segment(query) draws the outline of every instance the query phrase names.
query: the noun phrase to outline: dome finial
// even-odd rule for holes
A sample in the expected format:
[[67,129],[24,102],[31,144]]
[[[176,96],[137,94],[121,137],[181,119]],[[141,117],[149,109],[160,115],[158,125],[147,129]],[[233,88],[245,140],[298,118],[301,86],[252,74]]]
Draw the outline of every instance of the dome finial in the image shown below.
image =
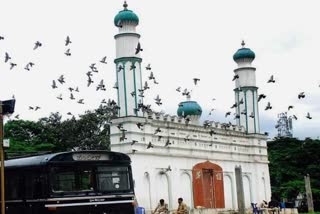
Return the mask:
[[244,40],[242,40],[241,45],[243,48],[245,45],[245,44]]
[[126,10],[127,10],[128,5],[126,1],[125,0],[123,6],[125,11]]

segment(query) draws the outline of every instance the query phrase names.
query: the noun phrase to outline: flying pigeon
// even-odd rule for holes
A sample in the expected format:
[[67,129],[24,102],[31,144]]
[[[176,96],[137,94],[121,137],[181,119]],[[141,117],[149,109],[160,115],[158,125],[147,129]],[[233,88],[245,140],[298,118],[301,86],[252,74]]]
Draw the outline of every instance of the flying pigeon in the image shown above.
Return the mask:
[[94,82],[89,75],[87,82],[87,85],[88,87]]
[[16,66],[18,65],[16,63],[12,63],[11,61],[10,66],[10,70],[11,70]]
[[151,70],[151,65],[149,64],[146,66],[146,70]]
[[62,94],[60,94],[57,98],[57,99],[62,100],[63,98],[62,99]]
[[171,142],[168,140],[170,139],[168,139],[165,144],[165,147],[169,146],[170,144],[171,146]]
[[271,102],[268,102],[266,107],[265,110],[273,109],[272,108],[272,107],[270,103]]
[[311,117],[309,112],[308,111],[306,118],[311,119],[313,118]]
[[239,105],[236,103],[235,103],[231,106],[231,108],[235,108]]
[[42,43],[38,41],[37,40],[33,49],[34,50],[38,49],[37,48],[42,46]]
[[135,67],[134,62],[132,62],[132,64],[130,66],[130,70],[132,70],[136,68],[136,65]]
[[153,144],[150,142],[149,143],[147,146],[147,149],[154,148]]
[[107,64],[106,59],[108,57],[104,56],[100,61],[101,63],[106,64]]
[[60,83],[61,84],[65,83],[64,75],[61,75],[58,79],[58,80]]
[[11,58],[7,52],[5,54],[5,63],[7,63]]
[[160,132],[161,132],[161,129],[158,127],[155,131],[154,135],[155,135]]
[[137,55],[140,51],[144,51],[143,50],[141,47],[140,42],[138,42],[135,53]]
[[262,99],[266,98],[266,95],[262,94],[261,93],[258,97],[258,102]]
[[197,85],[197,83],[201,80],[198,78],[193,78],[194,84]]
[[30,68],[34,66],[34,63],[33,62],[29,62],[25,67],[24,69],[28,71],[30,71]]
[[304,92],[302,92],[298,94],[298,99],[305,98],[305,96]]
[[232,80],[233,81],[239,78],[239,75],[238,74],[234,75],[234,76]]
[[67,46],[71,43],[72,43],[69,36],[68,35],[65,41],[65,46]]
[[272,74],[271,76],[267,82],[268,83],[275,83],[274,76]]
[[70,49],[67,49],[65,53],[66,56],[71,56],[71,54]]
[[122,65],[119,65],[118,69],[118,73],[119,72],[124,69]]
[[70,99],[73,100],[76,98],[74,96],[71,92],[70,97]]
[[139,129],[141,129],[144,125],[142,123],[138,123],[136,124]]
[[150,72],[150,74],[148,78],[149,78],[149,80],[155,79],[153,72]]
[[135,140],[132,140],[131,146],[132,145],[133,145],[139,141]]

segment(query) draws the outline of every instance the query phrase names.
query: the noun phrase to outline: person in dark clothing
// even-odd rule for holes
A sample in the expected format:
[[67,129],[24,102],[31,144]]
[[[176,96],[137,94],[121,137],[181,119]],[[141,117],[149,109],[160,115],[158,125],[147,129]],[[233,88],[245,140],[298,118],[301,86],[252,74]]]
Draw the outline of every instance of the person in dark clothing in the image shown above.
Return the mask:
[[274,212],[275,214],[275,212],[279,214],[280,212],[280,206],[279,202],[274,199],[270,199],[272,200],[268,203],[268,208],[270,208],[273,214]]

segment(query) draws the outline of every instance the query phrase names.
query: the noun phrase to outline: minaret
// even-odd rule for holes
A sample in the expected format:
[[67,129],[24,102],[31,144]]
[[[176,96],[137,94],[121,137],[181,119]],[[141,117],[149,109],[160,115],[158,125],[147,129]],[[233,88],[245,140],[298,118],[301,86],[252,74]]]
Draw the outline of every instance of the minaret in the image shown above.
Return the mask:
[[255,58],[255,53],[251,49],[243,47],[246,45],[242,40],[241,47],[233,56],[234,61],[238,64],[238,68],[234,69],[235,76],[235,80],[236,88],[234,89],[235,95],[236,110],[237,124],[244,127],[249,134],[254,133],[260,133],[259,115],[258,106],[258,100],[257,102],[258,95],[257,93],[258,87],[256,87],[256,78],[255,74],[256,68],[251,65],[251,64]]
[[137,15],[132,11],[127,9],[128,5],[125,1],[123,5],[124,9],[117,14],[114,19],[114,23],[117,28],[118,26],[118,34],[115,35],[116,45],[116,58],[114,61],[116,65],[116,76],[118,89],[117,90],[118,104],[120,107],[119,113],[119,117],[132,116],[142,116],[142,111],[137,111],[138,107],[138,103],[142,103],[143,96],[138,92],[142,89],[142,84],[141,65],[142,59],[140,56],[140,47],[138,48],[139,41],[140,35],[136,31],[136,27],[139,23],[139,19]]

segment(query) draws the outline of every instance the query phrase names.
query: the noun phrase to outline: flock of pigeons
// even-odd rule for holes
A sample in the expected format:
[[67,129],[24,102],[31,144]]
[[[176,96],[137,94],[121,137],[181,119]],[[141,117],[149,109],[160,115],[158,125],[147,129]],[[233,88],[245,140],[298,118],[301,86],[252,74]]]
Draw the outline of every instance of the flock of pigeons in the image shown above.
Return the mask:
[[[91,63],[90,67],[89,65],[90,70],[86,73],[87,79],[87,86],[90,87],[94,82],[92,78],[94,73],[98,73],[99,72],[96,66],[96,63]],[[61,86],[62,85],[66,83],[64,75],[60,75],[56,83],[56,80],[52,80],[52,86],[51,84],[52,89],[54,89],[58,88],[57,82],[59,82]],[[69,99],[72,100],[76,100],[74,93],[78,93],[79,91],[79,87],[73,87],[69,86],[68,89],[70,94]],[[96,87],[96,90],[106,91],[106,87],[105,86],[103,78]],[[72,42],[69,36],[68,35],[65,41],[65,46],[69,46]],[[100,63],[105,64],[107,64],[107,60],[106,62],[107,57],[105,55],[100,61]],[[81,99],[77,99],[77,103],[80,104],[85,104],[83,98],[79,98]],[[71,52],[70,48],[68,48],[65,53],[66,56],[71,56]],[[62,94],[59,94],[56,98],[59,100],[63,100]],[[68,111],[68,115],[72,115],[72,113]],[[105,100],[103,100],[103,103],[105,103]]]
[[[88,77],[87,83],[87,87],[91,86],[94,82],[92,79],[93,74],[99,72],[96,66],[96,63],[93,63],[89,66],[90,70],[86,73],[87,79]],[[76,99],[75,94],[76,93],[80,92],[78,86],[76,87],[72,87],[71,86],[67,87],[67,91],[68,90],[70,94],[69,99],[71,100],[75,100],[79,104],[85,104],[83,98]],[[56,80],[52,80],[52,86],[51,84],[52,89],[56,89],[65,84],[66,83],[64,75],[62,73]],[[4,61],[4,63],[9,64],[9,69],[11,70],[17,67],[17,63],[14,62],[11,55],[7,52],[5,52]],[[70,45],[72,42],[69,36],[67,36],[64,44],[67,49],[64,53],[66,57],[70,57],[71,56],[71,52]],[[106,87],[105,86],[103,78],[97,85],[96,88],[97,91],[101,90],[102,91],[106,91]],[[29,62],[25,65],[24,70],[29,71],[35,66],[35,62]],[[39,41],[36,41],[34,44],[33,50],[36,50],[42,47],[43,44]],[[37,111],[42,108],[39,106],[29,106],[28,109],[32,111]],[[103,104],[107,104],[113,106],[115,105],[110,99],[107,103],[105,99],[104,99],[100,102]],[[98,62],[103,64],[107,64],[107,57],[105,56]],[[56,97],[60,101],[64,99],[61,93]],[[20,119],[20,116],[21,115],[17,114],[13,117],[16,119]],[[2,36],[0,36],[0,40],[6,39]],[[74,115],[70,112],[68,112],[67,115]]]
[[[244,103],[243,99],[241,99],[238,104],[237,102],[232,105],[230,109],[235,108]],[[268,83],[276,83],[275,78],[274,80],[274,75],[271,75],[267,82]],[[300,92],[297,96],[299,100],[305,98],[305,92]],[[267,102],[267,104],[264,109],[265,111],[273,109],[272,108],[272,106],[270,102]],[[258,97],[258,102],[259,102],[267,97],[265,94],[259,94]],[[309,112],[306,113],[306,118],[308,119],[312,119]],[[288,111],[289,111],[295,107],[293,105],[289,105],[288,107]],[[225,115],[225,117],[227,117],[232,114],[231,113],[229,110]],[[240,115],[235,113],[235,118],[233,119],[237,119],[240,118]],[[232,81],[233,81],[239,78],[239,76],[237,75],[235,75]],[[249,116],[249,117],[254,118],[254,114],[252,111]],[[298,119],[296,115],[295,116],[293,113],[292,118],[296,120]],[[246,111],[243,111],[240,114],[248,115]]]
[[[144,84],[143,88],[138,90],[138,95],[134,91],[130,93],[133,97],[135,96],[144,97],[145,91],[149,90],[151,84],[156,85],[160,83],[156,79],[149,63],[145,68],[145,70],[151,72]],[[59,100],[67,99],[74,100],[80,105],[85,103],[83,98],[76,99],[75,93],[79,93],[79,87],[68,86],[67,89],[70,95],[68,98],[63,97],[61,93],[56,97]],[[99,72],[97,67],[97,63],[91,63],[89,66],[90,70],[86,73],[87,81],[87,87],[91,87],[94,83],[93,78],[94,74]],[[56,79],[52,80],[51,88],[54,90],[61,87],[67,83],[63,74]],[[153,112],[150,104],[139,103],[137,108],[133,110],[136,112],[140,111],[149,113]],[[100,103],[106,105],[113,110],[118,111],[120,108],[114,100],[107,100],[103,99]],[[5,51],[4,62],[10,65],[9,70],[14,69],[17,65],[12,59],[11,55]],[[67,57],[71,57],[71,50],[70,46],[72,42],[69,36],[67,36],[64,45],[67,49],[64,53]],[[182,90],[182,87],[177,87],[176,91],[187,98],[190,98],[192,91],[186,88]],[[96,86],[96,91],[106,91],[106,87],[103,78]],[[35,62],[28,62],[23,69],[30,71],[35,66]],[[122,135],[119,139],[122,141],[126,139],[125,132],[127,131],[121,126],[117,127],[122,131]],[[160,106],[163,104],[159,94],[154,99],[156,105]],[[42,43],[40,41],[36,41],[32,50],[36,50],[42,47]],[[135,55],[143,51],[140,43],[138,43],[135,49]],[[244,103],[243,98],[238,102],[234,103],[231,107],[232,109]],[[34,111],[41,109],[41,106],[29,106],[29,110]],[[272,75],[267,82],[271,84],[277,83],[273,75]],[[203,124],[205,128],[209,128],[213,123],[207,120]],[[304,99],[306,95],[304,91],[298,94],[298,99]],[[198,85],[200,81],[200,78],[193,78],[194,87]],[[258,94],[258,102],[267,97],[265,94]],[[107,64],[107,58],[105,55],[98,63]],[[272,105],[268,102],[264,110],[267,111],[272,109]],[[240,113],[241,114],[250,114],[249,117],[253,118],[254,116],[253,112],[248,113],[244,111]],[[227,128],[234,125],[230,122],[222,124]],[[184,116],[187,125],[190,121],[190,116]],[[313,119],[308,111],[306,114],[306,119]],[[230,110],[225,113],[226,118],[232,115]],[[238,75],[234,75],[232,81],[234,81],[240,77]],[[234,113],[234,119],[240,118],[239,114]],[[210,128],[209,133],[211,135],[215,134],[214,130]],[[294,108],[293,104],[288,106],[288,111]],[[130,69],[131,70],[135,69],[135,65],[131,64]],[[137,124],[138,128],[141,129],[144,124]],[[124,69],[121,65],[117,71],[119,72]],[[292,115],[293,119],[298,120],[297,115]],[[161,129],[157,129],[155,134],[161,133]],[[148,145],[148,149],[153,147],[150,141]],[[213,107],[209,113],[210,116],[215,109]],[[118,89],[117,82],[113,87],[114,89]],[[165,146],[169,146],[171,144],[168,140]],[[157,114],[164,114],[164,112],[154,112]],[[18,113],[14,118],[19,119]],[[4,37],[0,36],[0,40],[4,40]],[[73,115],[70,111],[66,115]],[[160,140],[162,136],[158,134],[159,140]],[[186,136],[185,141],[190,140]],[[132,145],[136,143],[138,141],[133,141]]]

